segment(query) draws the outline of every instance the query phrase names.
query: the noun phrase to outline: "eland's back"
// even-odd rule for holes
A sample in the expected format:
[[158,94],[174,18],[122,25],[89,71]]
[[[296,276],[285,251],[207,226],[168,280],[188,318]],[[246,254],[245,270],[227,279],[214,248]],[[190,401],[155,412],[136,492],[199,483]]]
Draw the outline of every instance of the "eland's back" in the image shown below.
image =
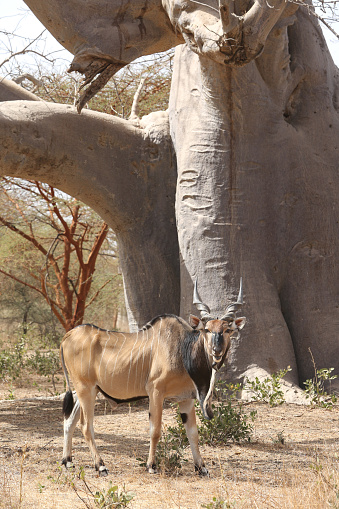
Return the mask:
[[167,393],[165,397],[175,397],[182,386],[182,379],[179,388],[170,378],[176,379],[180,373],[186,380],[183,389],[194,390],[194,386],[183,365],[181,354],[182,344],[186,335],[194,330],[182,319],[173,315],[164,315],[155,318],[141,330],[135,333],[127,333],[105,330],[89,324],[78,326],[66,334],[62,342],[62,348],[64,360],[76,390],[79,384],[85,384],[88,388],[95,387],[115,399],[120,400],[129,400],[135,397],[147,396],[146,384],[166,374]]

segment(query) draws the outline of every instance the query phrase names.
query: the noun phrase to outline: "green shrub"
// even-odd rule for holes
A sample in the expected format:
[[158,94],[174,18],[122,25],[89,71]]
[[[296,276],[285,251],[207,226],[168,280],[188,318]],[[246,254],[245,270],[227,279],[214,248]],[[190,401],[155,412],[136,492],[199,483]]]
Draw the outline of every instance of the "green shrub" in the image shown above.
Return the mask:
[[205,420],[198,404],[196,404],[196,411],[201,423],[198,427],[200,443],[214,446],[224,444],[230,440],[235,442],[239,442],[243,440],[249,441],[253,430],[252,424],[256,417],[257,411],[251,411],[249,415],[244,413],[243,404],[238,398],[241,393],[242,387],[241,383],[233,384],[228,384],[224,382],[217,382],[214,389],[215,394],[218,402],[212,405],[214,416],[212,420]]
[[22,335],[15,344],[13,348],[0,351],[0,379],[8,382],[16,380],[28,373],[38,374],[39,376],[49,377],[54,389],[54,394],[56,391],[55,380],[55,376],[58,371],[60,371],[60,362],[58,352],[53,350],[43,351],[37,348],[33,353],[29,352],[28,353],[26,336]]
[[[185,429],[181,419],[180,413],[177,404],[176,406],[176,425],[165,427],[158,443],[156,453],[156,463],[162,472],[168,474],[178,474],[182,467],[183,463],[188,461],[184,457],[184,451],[189,445],[189,444]],[[146,462],[144,458],[136,458],[140,466],[146,467]]]
[[306,395],[307,398],[310,399],[311,404],[324,408],[332,408],[335,403],[337,402],[337,398],[335,394],[328,394],[325,388],[325,383],[333,380],[337,378],[337,375],[330,374],[334,371],[334,368],[324,369],[315,369],[315,376],[311,379],[307,379],[304,383]]
[[[90,509],[99,507],[101,509],[119,509],[126,508],[135,496],[135,494],[131,492],[126,492],[125,486],[121,488],[109,481],[108,490],[103,489],[99,490],[93,487],[85,478],[85,470],[82,466],[77,470],[73,469],[69,471],[64,471],[63,467],[60,464],[58,467],[59,473],[56,478],[50,475],[47,476],[47,479],[56,484],[70,487],[76,494],[79,499],[83,502],[84,506]],[[45,486],[38,485],[42,488],[45,488]]]
[[251,422],[254,422],[256,415],[256,411],[251,411],[249,416],[243,412],[243,405],[239,403],[235,405],[232,401],[222,402],[211,405],[215,416],[210,420],[205,420],[198,405],[196,411],[201,423],[198,427],[200,443],[215,446],[224,444],[230,440],[237,442],[244,440],[250,441],[250,439],[253,429]]
[[25,364],[24,356],[26,352],[25,343],[25,338],[20,338],[15,344],[13,349],[7,350],[7,349],[0,351],[0,375],[1,379],[6,380],[14,380],[20,377]]
[[313,363],[315,376],[311,379],[307,379],[304,383],[305,387],[306,397],[310,400],[312,405],[315,405],[324,408],[331,409],[336,402],[337,402],[337,398],[335,394],[328,393],[325,389],[325,384],[331,384],[331,381],[337,378],[337,375],[333,375],[334,368],[329,368],[317,369],[316,365],[311,349],[309,348],[309,352]]
[[285,369],[279,370],[279,371],[261,380],[257,377],[251,381],[246,381],[244,385],[244,389],[250,392],[253,401],[258,401],[268,403],[272,407],[274,407],[282,404],[285,402],[285,398],[280,382],[289,371],[291,371],[290,365]]
[[205,505],[206,504],[201,505],[202,508],[207,509],[231,509],[235,507],[235,502],[233,502],[231,503],[216,497],[213,497],[213,501]]
[[26,360],[25,367],[31,372],[33,372],[43,376],[49,376],[53,375],[60,370],[60,361],[58,352],[54,351],[49,351],[41,352],[38,350],[36,350],[33,355]]
[[113,485],[111,481],[109,483],[109,488],[106,490],[96,491],[94,495],[94,499],[95,505],[101,509],[119,509],[127,507],[134,497],[134,493],[128,492],[125,491],[125,485],[123,488],[119,488],[118,485]]

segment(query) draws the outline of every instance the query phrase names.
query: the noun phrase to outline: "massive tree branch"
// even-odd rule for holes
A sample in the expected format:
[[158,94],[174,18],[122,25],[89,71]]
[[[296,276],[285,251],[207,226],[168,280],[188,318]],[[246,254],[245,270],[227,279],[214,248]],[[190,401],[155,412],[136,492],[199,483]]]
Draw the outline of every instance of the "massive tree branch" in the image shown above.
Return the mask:
[[286,0],[255,0],[253,4],[249,2],[238,2],[239,6],[232,0],[220,0],[218,5],[212,0],[201,2],[194,0],[136,0],[132,2],[112,0],[71,0],[66,3],[62,0],[24,0],[45,26],[74,56],[70,71],[78,71],[85,75],[84,87],[88,85],[82,92],[77,104],[79,113],[90,98],[94,96],[105,85],[112,75],[128,63],[141,56],[166,50],[185,41],[194,52],[206,56],[220,63],[241,66],[247,64],[260,54],[271,31],[287,5]]
[[[144,150],[152,150],[152,143],[147,144],[142,130],[119,118],[93,112],[86,112],[79,118],[74,107],[50,103],[17,101],[3,103],[0,108],[1,121],[0,125],[1,147],[1,174],[37,180],[48,183],[87,203],[103,217],[108,219],[113,230],[124,230],[132,226],[136,220],[140,222],[145,213],[144,204],[144,197],[146,193],[147,169],[141,156]],[[126,199],[129,194],[133,194],[133,201]],[[100,189],[101,199],[96,198]]]
[[169,49],[179,43],[183,42],[181,35],[175,33],[163,8],[160,0],[134,0],[130,2],[126,0],[70,0],[66,2],[62,0],[25,0],[26,4],[59,42],[74,55],[69,71],[77,71],[85,75],[84,87],[88,85],[87,89],[83,90],[77,104],[79,111],[107,82],[113,74],[130,62],[141,56],[155,53]]
[[182,34],[188,46],[196,53],[207,56],[218,63],[239,66],[247,64],[257,57],[263,49],[268,36],[288,4],[285,0],[273,0],[269,2],[265,0],[256,0],[252,3],[248,2],[235,2],[231,0],[219,0],[218,10],[213,2],[208,1],[203,4],[194,0],[182,1],[164,0],[166,10],[173,24]]
[[74,107],[41,102],[15,101],[0,104],[0,174],[42,181],[60,189],[88,204],[104,219],[117,235],[131,323],[140,326],[153,317],[155,313],[178,312],[179,300],[179,272],[177,239],[174,215],[174,199],[176,178],[175,165],[168,130],[168,119],[165,113],[159,112],[144,119],[141,128],[137,128],[128,121],[102,114],[87,111],[79,117]]
[[26,90],[22,87],[13,81],[0,77],[0,102],[7,101],[27,100],[36,101],[41,101],[38,97],[32,93]]

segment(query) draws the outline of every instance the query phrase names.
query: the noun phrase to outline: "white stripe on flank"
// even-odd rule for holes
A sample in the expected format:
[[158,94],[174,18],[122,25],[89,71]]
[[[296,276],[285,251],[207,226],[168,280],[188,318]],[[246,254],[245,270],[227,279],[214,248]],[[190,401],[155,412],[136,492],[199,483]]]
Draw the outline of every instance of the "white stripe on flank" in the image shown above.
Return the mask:
[[[68,338],[68,340],[70,340],[69,346],[70,345],[72,344],[75,339],[77,335],[76,336],[76,332],[73,336],[73,330],[71,334]],[[80,360],[76,359],[76,357],[74,354],[73,357],[73,368],[75,372],[76,370],[76,364],[75,364],[77,360],[77,364],[79,361]]]
[[98,378],[100,375],[100,371],[102,362],[105,352],[107,344],[111,338],[110,337],[109,331],[106,331],[106,333],[108,337],[108,339],[107,339],[104,347],[103,350],[100,361],[98,371]]
[[154,328],[152,325],[152,338],[150,346],[149,359],[148,374],[146,378],[146,382],[148,379],[150,374],[150,370],[152,359],[152,354],[154,338]]
[[81,356],[81,365],[80,370],[81,376],[83,376],[82,369],[83,365],[83,361],[84,347],[84,343],[86,342],[87,338],[86,334],[85,336],[84,334],[84,340],[82,345]]
[[120,334],[116,334],[116,341],[113,347],[112,348],[112,353],[110,357],[107,361],[105,365],[105,374],[103,380],[106,381],[107,373],[107,369],[112,357],[116,356],[115,355],[115,348],[118,342]]
[[[88,364],[88,369],[87,376],[89,377],[91,365],[92,348],[92,344],[93,342],[99,334],[99,330],[97,330],[92,337],[92,335],[88,338],[90,338],[89,351],[90,352]],[[92,327],[93,329],[93,326]]]
[[139,347],[137,355],[137,359],[135,371],[135,375],[134,377],[135,381],[134,386],[134,391],[136,388],[137,377],[138,371],[138,367],[140,356],[140,351],[142,343],[142,342],[139,337],[139,330],[137,333],[137,338],[139,342]]
[[110,373],[111,379],[111,389],[112,387],[114,378],[114,374],[117,362],[122,349],[126,341],[126,337],[123,333],[119,333],[124,337],[124,342],[122,344],[116,357],[116,358],[113,370],[111,374]]
[[159,345],[161,334],[161,330],[162,322],[161,320],[158,336],[158,340],[157,351],[157,356],[159,352]]
[[141,374],[143,377],[144,364],[145,354],[145,350],[148,340],[148,329],[146,332],[146,339],[145,341],[144,335],[145,331],[143,329],[143,340],[142,340],[144,344],[143,351],[143,358],[142,363]]
[[132,348],[130,356],[129,370],[128,375],[126,387],[126,390],[128,390],[129,380],[131,371],[132,363],[132,356],[134,348],[138,340],[138,333],[137,336]]
[[[153,330],[153,334],[151,346],[150,357],[149,367],[149,371],[147,379],[149,378],[151,369],[151,363],[153,362],[152,355],[154,339],[154,328],[152,328]],[[162,323],[162,319],[160,317],[160,322],[158,334],[158,340],[159,342],[159,338],[161,331]]]

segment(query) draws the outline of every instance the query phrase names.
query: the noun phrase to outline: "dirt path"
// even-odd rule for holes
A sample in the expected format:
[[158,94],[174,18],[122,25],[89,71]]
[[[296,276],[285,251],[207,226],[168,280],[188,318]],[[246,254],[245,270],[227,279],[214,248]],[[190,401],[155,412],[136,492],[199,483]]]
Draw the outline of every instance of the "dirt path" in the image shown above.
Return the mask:
[[[238,508],[312,508],[339,507],[339,407],[331,411],[290,405],[272,408],[262,404],[253,404],[248,407],[248,414],[254,407],[258,413],[251,442],[238,445],[232,444],[217,448],[202,446],[202,453],[210,472],[210,478],[200,478],[194,474],[191,456],[189,452],[181,474],[173,477],[160,474],[148,475],[135,458],[147,456],[148,446],[148,408],[144,403],[132,407],[122,406],[112,414],[105,415],[104,404],[99,403],[96,410],[95,427],[97,444],[110,472],[109,477],[103,479],[99,478],[93,468],[89,451],[79,431],[75,432],[73,457],[77,470],[80,465],[85,466],[85,479],[93,492],[107,490],[110,481],[136,494],[130,507],[137,508],[171,508],[194,509],[213,503],[213,497],[229,502],[223,507]],[[1,508],[19,507],[28,508],[68,508],[95,507],[93,500],[84,491],[84,482],[75,480],[76,492],[65,480],[65,473],[58,464],[62,455],[62,421],[60,400],[15,401],[0,401],[0,472]],[[164,426],[175,423],[173,410],[167,406],[164,411]],[[29,396],[28,390],[16,391],[16,396]],[[6,387],[0,395],[8,394]],[[211,505],[209,509],[216,509],[218,505]],[[79,499],[79,495],[84,498],[85,503]]]

